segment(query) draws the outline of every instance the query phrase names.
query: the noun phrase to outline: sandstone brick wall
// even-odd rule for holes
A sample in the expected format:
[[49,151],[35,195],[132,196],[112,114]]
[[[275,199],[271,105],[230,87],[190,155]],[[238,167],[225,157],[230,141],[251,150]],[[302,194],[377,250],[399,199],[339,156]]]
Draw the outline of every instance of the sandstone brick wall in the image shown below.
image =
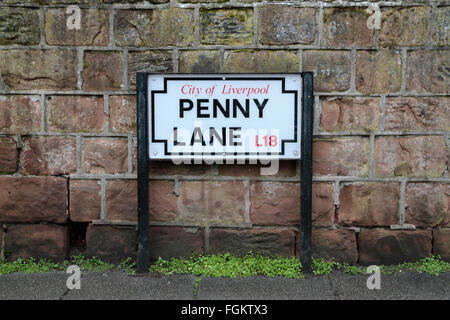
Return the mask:
[[[7,256],[66,258],[75,243],[87,254],[113,260],[136,255],[137,221],[135,72],[286,72],[315,71],[315,91],[313,217],[313,252],[315,256],[330,257],[350,263],[389,263],[420,258],[435,252],[450,260],[450,181],[448,171],[450,136],[450,7],[448,1],[400,0],[385,2],[335,1],[167,0],[136,1],[132,0],[0,0],[0,225],[0,245]],[[175,165],[169,162],[152,162],[150,166],[150,237],[152,258],[189,255],[192,251],[210,253],[259,251],[265,254],[298,255],[299,241],[300,171],[296,161],[283,161],[275,176],[260,176],[260,165]],[[381,29],[367,29],[367,6],[371,3],[379,4],[382,15]],[[71,3],[81,7],[80,29],[68,29],[66,9]]]

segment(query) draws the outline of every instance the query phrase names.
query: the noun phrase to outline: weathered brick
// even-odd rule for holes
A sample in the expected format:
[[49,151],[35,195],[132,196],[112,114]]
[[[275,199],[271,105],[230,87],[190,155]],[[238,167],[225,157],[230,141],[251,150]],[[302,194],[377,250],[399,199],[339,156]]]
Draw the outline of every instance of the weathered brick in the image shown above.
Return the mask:
[[135,227],[107,226],[91,225],[87,228],[86,239],[86,256],[89,257],[95,256],[105,261],[117,263],[128,257],[136,258],[137,246],[137,231]]
[[0,137],[0,173],[13,173],[17,171],[17,158],[18,154],[17,145],[15,141],[11,138],[7,137]]
[[299,67],[298,57],[295,52],[279,50],[238,50],[234,51],[226,51],[224,61],[224,72],[240,72],[244,73],[247,72],[251,73],[256,72],[298,72]]
[[0,133],[9,134],[26,134],[35,131],[40,131],[41,127],[41,106],[39,97],[35,96],[16,96],[13,95],[9,96],[0,96]]
[[281,182],[252,182],[250,190],[250,200],[251,204],[250,209],[250,220],[253,225],[299,225],[300,221],[300,185],[297,183]]
[[27,45],[39,44],[40,40],[39,15],[39,10],[37,9],[13,7],[3,7],[0,11],[0,45],[10,45],[14,44]]
[[439,254],[443,260],[450,261],[450,229],[437,229],[433,230],[433,254],[437,255]]
[[[264,168],[269,169],[272,164],[263,165],[260,163],[256,164],[237,164],[229,165],[225,164],[217,166],[219,171],[219,175],[228,176],[242,176],[257,177],[261,176],[261,170]],[[274,176],[291,177],[296,176],[296,160],[287,160],[283,161],[278,161],[278,171],[270,176]],[[273,164],[275,169],[276,164]]]
[[110,118],[109,127],[111,132],[136,134],[137,119],[136,104],[136,96],[121,95],[123,96],[111,96],[109,104],[110,112]]
[[[355,231],[340,229],[336,230],[318,229],[312,229],[312,255],[317,258],[332,259],[338,262],[353,264],[357,264],[358,256]],[[297,248],[300,248],[300,242],[299,242]],[[299,241],[301,237],[298,237]]]
[[51,96],[47,98],[47,111],[46,116],[47,130],[51,132],[82,132],[99,133],[103,131],[108,121],[108,117],[104,111],[104,100],[102,96]]
[[431,34],[431,7],[424,6],[422,7],[416,7],[400,8],[396,7],[387,9],[382,11],[382,21],[379,36],[379,42],[381,46],[420,46],[425,45],[429,42]]
[[84,55],[84,68],[82,73],[83,83],[83,90],[90,91],[115,90],[120,90],[123,88],[122,77],[122,54],[118,52],[106,51],[86,51]]
[[407,183],[406,188],[405,201],[406,211],[405,209],[406,222],[421,227],[435,227],[439,226],[446,227],[450,227],[450,185],[446,184],[428,183]]
[[415,261],[430,256],[432,247],[432,236],[431,231],[425,230],[406,231],[378,230],[374,229],[372,230],[364,230],[360,232],[358,237],[359,263],[366,265],[378,265],[382,264],[387,265],[396,264],[407,261]]
[[378,129],[380,118],[380,103],[379,99],[373,98],[363,98],[357,97],[342,98],[322,99],[322,109],[320,121],[320,128],[325,131],[373,131]]
[[[109,220],[132,221],[136,221],[138,209],[137,206],[137,180],[114,180],[107,183],[106,198],[106,205],[107,217]],[[151,180],[149,183],[150,221],[165,222],[171,221],[175,219],[177,215],[177,197],[174,192],[174,182],[165,180]]]
[[365,226],[369,227],[380,226],[390,226],[398,223],[398,214],[400,195],[400,183],[384,183],[370,182],[364,183],[358,183],[346,184],[341,188],[339,199],[340,204],[337,215],[339,224],[346,226]]
[[252,44],[254,37],[254,24],[253,9],[208,9],[200,8],[200,40],[201,44],[214,44],[218,45],[222,44],[233,45],[237,45]]
[[406,90],[419,93],[424,93],[428,92],[437,93],[448,93],[449,89],[450,77],[448,71],[450,67],[450,51],[409,51],[407,57],[406,86]]
[[287,6],[268,5],[263,7],[258,10],[259,16],[258,20],[260,33],[259,36],[259,43],[267,45],[278,45],[301,44],[309,44],[314,42],[316,33],[315,8],[302,8]]
[[189,73],[216,73],[220,71],[220,64],[219,66],[220,59],[220,55],[218,51],[208,50],[196,50],[194,51],[181,51],[179,54],[179,71]]
[[368,176],[369,158],[369,143],[368,139],[362,138],[348,138],[344,139],[330,138],[325,139],[316,139],[313,144],[313,175],[354,176]]
[[178,46],[183,47],[192,46],[194,42],[194,10],[172,7],[158,10],[120,10],[116,11],[115,24],[115,31],[116,45],[121,46],[146,46],[150,47],[171,46]]
[[100,219],[101,205],[101,187],[99,181],[93,180],[70,180],[70,198],[69,196],[70,201],[69,205],[70,219],[75,222],[89,222]]
[[186,258],[191,256],[193,252],[200,254],[204,252],[204,235],[202,229],[177,227],[150,227],[149,233],[150,251],[150,259],[154,261],[160,257],[163,258],[182,257]]
[[333,48],[340,47],[362,46],[365,47],[373,46],[374,30],[367,27],[367,20],[369,15],[365,10],[365,8],[325,8],[323,15],[324,22],[323,27],[324,35],[326,45]]
[[417,130],[425,130],[429,131],[436,130],[450,130],[450,114],[448,111],[450,104],[450,97],[399,97],[397,98],[388,98],[386,101],[386,107],[384,125],[385,129],[390,130],[412,131]]
[[77,89],[77,68],[78,62],[76,50],[64,49],[50,49],[46,50],[0,50],[0,82],[6,89],[29,90],[37,89],[60,90],[72,90]]
[[130,89],[134,89],[136,86],[136,73],[139,72],[162,73],[171,72],[174,70],[173,63],[172,53],[168,51],[156,51],[152,50],[150,51],[132,51],[129,53],[128,64],[128,80]]
[[434,35],[434,39],[438,46],[446,46],[450,45],[450,6],[446,7],[438,7],[436,10],[436,29]]
[[226,223],[243,223],[246,204],[247,185],[241,181],[186,181],[180,181],[179,193],[181,197],[179,210],[180,220],[200,223],[204,222],[225,224]]
[[24,178],[20,177],[0,176],[0,222],[15,222],[32,223],[43,222],[66,223],[67,199],[67,188],[65,179],[57,177],[30,177]]
[[357,52],[356,65],[356,89],[363,94],[386,93],[394,93],[400,91],[402,63],[400,53],[385,49],[387,50],[369,51],[361,51]]
[[303,66],[303,71],[310,71],[314,72],[314,90],[319,92],[340,91],[345,91],[350,89],[351,67],[350,52],[344,51],[332,51],[328,50],[324,51],[313,50],[309,50],[304,53]]
[[80,29],[71,29],[67,28],[67,20],[70,15],[66,13],[66,8],[61,9],[47,9],[45,12],[45,33],[46,43],[52,45],[74,45],[97,46],[104,46],[109,44],[109,14],[107,10],[89,9],[81,9],[81,14]]
[[15,224],[13,225],[8,225],[7,231],[5,234],[5,251],[10,252],[11,254],[11,260],[15,260],[20,257],[25,259],[32,258],[38,260],[42,258],[46,258],[55,261],[61,261],[67,258],[68,250],[68,232],[67,227],[53,224],[33,224],[29,225],[25,224]]
[[375,174],[380,177],[400,176],[421,177],[425,176],[430,177],[441,177],[446,170],[447,154],[447,145],[443,136],[405,136],[401,137],[388,136],[384,137],[377,137],[375,140]]
[[76,171],[76,139],[71,137],[63,137],[42,136],[38,137],[33,137],[25,138],[24,141],[22,151],[20,154],[20,162],[22,166],[21,174],[40,175],[59,175],[75,173]]
[[86,139],[83,145],[81,159],[83,172],[88,173],[95,173],[99,174],[104,173],[122,173],[128,171],[128,143],[127,139],[119,138],[117,139]]
[[211,253],[230,253],[240,255],[245,255],[250,251],[264,255],[271,256],[295,256],[295,234],[293,230],[279,229],[257,229],[259,228],[238,230],[226,229],[218,229],[212,228],[210,235],[210,249]]

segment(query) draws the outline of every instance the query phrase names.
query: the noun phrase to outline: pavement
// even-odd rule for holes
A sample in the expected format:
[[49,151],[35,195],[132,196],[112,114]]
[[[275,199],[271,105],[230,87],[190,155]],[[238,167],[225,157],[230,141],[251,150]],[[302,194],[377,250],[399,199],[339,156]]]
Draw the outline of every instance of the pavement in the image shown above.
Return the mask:
[[308,275],[303,279],[270,278],[261,276],[242,278],[200,278],[189,275],[157,276],[153,275],[138,275],[134,276],[119,272],[81,272],[81,289],[67,289],[66,282],[70,274],[63,272],[24,274],[20,273],[0,275],[0,300],[14,300],[18,299],[35,300],[168,300],[355,300],[402,300],[406,299],[423,300],[450,300],[450,272],[436,276],[411,272],[404,272],[391,275],[381,275],[381,289],[368,290],[366,283],[369,275],[349,275],[339,271],[334,271],[331,275],[319,276]]

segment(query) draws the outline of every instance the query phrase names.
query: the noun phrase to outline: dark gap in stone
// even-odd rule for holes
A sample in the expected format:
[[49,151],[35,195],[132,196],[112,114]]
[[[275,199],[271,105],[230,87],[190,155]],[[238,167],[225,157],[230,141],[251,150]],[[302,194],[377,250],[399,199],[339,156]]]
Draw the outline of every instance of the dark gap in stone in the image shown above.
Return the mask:
[[71,256],[81,254],[85,252],[86,246],[86,234],[87,228],[89,224],[88,222],[74,222],[69,219],[68,221],[69,233],[70,244],[69,249],[69,255]]

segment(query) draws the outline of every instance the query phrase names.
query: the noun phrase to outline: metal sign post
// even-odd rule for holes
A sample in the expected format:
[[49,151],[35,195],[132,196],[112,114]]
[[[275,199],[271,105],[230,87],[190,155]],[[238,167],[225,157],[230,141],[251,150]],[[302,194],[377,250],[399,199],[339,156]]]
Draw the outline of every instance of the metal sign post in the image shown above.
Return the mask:
[[311,271],[312,134],[313,114],[313,82],[312,73],[265,74],[159,74],[137,73],[138,166],[138,255],[137,264],[139,273],[147,272],[149,264],[149,213],[148,160],[172,160],[175,164],[195,162],[216,163],[221,164],[230,160],[243,160],[247,161],[272,160],[301,159],[301,260],[305,271]]

